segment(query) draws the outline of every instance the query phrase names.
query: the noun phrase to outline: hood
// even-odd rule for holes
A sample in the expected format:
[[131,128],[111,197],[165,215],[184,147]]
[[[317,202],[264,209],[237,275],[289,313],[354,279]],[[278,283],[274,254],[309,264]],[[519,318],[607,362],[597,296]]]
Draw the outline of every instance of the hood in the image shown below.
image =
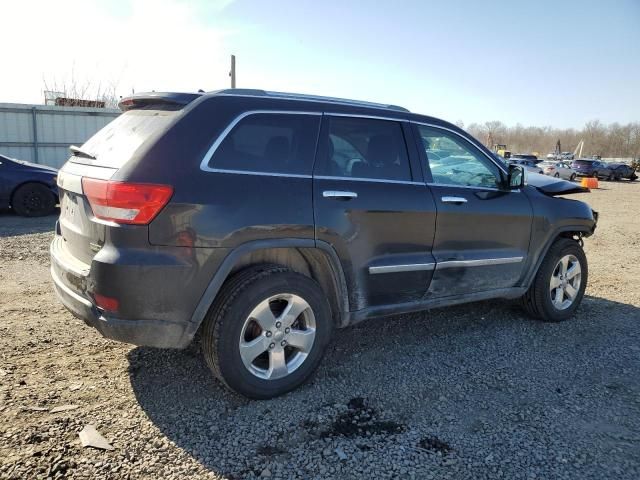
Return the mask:
[[533,186],[543,193],[550,196],[562,195],[576,193],[588,193],[590,190],[575,183],[557,178],[539,174],[532,173],[527,176],[527,184]]

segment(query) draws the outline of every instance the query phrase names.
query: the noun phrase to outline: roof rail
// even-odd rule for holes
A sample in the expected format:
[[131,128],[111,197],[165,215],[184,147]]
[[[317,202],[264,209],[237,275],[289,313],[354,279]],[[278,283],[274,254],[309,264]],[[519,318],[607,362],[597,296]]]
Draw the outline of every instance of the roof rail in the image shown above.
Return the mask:
[[269,91],[258,89],[243,89],[238,88],[234,89],[227,89],[209,92],[213,94],[261,96],[294,100],[324,102],[355,106],[359,106],[386,109],[405,112],[409,112],[409,110],[400,106],[363,101],[314,95],[290,93]]

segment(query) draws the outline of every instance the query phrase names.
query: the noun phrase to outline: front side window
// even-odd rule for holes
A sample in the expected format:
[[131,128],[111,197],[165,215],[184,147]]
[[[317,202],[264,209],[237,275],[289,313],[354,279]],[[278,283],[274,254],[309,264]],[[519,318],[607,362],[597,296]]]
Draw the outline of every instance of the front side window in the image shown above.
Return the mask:
[[427,157],[428,165],[432,175],[433,183],[447,185],[488,188],[500,188],[502,184],[502,177],[499,169],[493,162],[474,147],[456,135],[440,129],[419,125],[418,129],[420,138]]
[[411,181],[411,172],[401,123],[392,121],[350,117],[328,117],[328,138],[325,138],[327,152],[325,165],[322,174],[333,176],[372,179],[407,181]]
[[210,168],[266,173],[298,174],[311,175],[320,120],[320,115],[272,113],[255,113],[243,118],[228,134],[216,150],[209,164]]

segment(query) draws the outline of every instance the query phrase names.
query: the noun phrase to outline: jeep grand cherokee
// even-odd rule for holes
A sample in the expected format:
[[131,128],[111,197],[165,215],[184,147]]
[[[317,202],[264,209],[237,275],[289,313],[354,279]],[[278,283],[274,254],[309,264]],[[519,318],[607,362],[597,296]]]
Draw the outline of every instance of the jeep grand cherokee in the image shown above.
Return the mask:
[[183,348],[200,332],[204,357],[215,375],[234,391],[253,398],[267,398],[289,391],[306,380],[319,363],[335,329],[374,317],[494,298],[519,298],[530,315],[549,322],[571,318],[582,299],[587,282],[587,263],[581,239],[594,233],[596,214],[583,202],[555,196],[587,190],[562,180],[532,175],[527,183],[522,167],[499,163],[481,143],[452,124],[394,106],[320,97],[240,89],[199,94],[155,93],[130,97],[120,103],[124,113],[80,147],[72,147],[72,155],[58,175],[62,211],[51,247],[52,275],[59,299],[73,313],[111,339],[142,345]]

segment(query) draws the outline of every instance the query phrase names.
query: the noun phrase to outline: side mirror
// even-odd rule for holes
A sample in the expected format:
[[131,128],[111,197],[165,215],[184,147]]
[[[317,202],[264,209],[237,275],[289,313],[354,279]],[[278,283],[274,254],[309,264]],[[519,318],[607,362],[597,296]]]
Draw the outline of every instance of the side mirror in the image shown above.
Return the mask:
[[511,164],[508,168],[507,187],[511,190],[516,190],[522,188],[526,185],[526,171],[524,167],[519,165]]

